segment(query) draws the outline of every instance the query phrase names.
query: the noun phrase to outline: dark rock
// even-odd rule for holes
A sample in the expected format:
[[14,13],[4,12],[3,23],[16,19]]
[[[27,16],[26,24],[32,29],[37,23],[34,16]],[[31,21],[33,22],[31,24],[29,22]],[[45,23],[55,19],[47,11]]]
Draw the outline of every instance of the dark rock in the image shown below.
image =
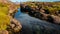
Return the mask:
[[50,15],[46,17],[48,18],[47,21],[53,23],[54,23],[53,20],[53,19]]

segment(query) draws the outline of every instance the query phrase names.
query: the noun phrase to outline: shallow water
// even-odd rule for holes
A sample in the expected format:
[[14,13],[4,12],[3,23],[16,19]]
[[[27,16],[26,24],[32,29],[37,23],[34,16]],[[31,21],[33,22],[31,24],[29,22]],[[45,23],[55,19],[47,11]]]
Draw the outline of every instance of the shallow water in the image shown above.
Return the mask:
[[[35,34],[31,32],[36,32],[36,30],[40,31],[42,29],[55,30],[59,30],[60,32],[60,25],[56,25],[45,21],[40,20],[36,18],[32,17],[25,13],[23,13],[19,10],[21,9],[19,8],[17,13],[15,14],[15,18],[19,21],[21,22],[22,27],[22,31],[24,31],[23,34],[25,33],[26,34]],[[39,32],[39,34],[40,34],[40,33]]]

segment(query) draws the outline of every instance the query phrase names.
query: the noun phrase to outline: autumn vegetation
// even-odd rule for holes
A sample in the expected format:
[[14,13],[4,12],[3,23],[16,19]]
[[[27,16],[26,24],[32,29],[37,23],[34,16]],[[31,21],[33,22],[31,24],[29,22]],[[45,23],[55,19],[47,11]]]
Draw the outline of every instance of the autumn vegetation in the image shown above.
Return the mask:
[[10,18],[9,17],[7,14],[8,14],[8,7],[4,5],[1,3],[0,4],[0,30],[6,30],[7,26],[10,22]]
[[[20,6],[19,4],[16,4],[8,0],[0,0],[0,34],[4,33],[4,34],[8,34],[7,27],[9,29],[10,28],[11,29],[10,27],[12,27],[13,25],[11,25],[11,20],[13,23],[16,24],[16,27],[18,27],[17,25],[18,25],[17,23],[19,22],[17,20],[13,18],[14,12],[17,12],[17,10]],[[19,28],[16,28],[16,30],[13,31],[19,30]],[[16,22],[13,22],[15,20]],[[12,29],[14,29],[13,27]],[[20,25],[20,22],[19,25]],[[11,25],[11,26],[10,25]]]

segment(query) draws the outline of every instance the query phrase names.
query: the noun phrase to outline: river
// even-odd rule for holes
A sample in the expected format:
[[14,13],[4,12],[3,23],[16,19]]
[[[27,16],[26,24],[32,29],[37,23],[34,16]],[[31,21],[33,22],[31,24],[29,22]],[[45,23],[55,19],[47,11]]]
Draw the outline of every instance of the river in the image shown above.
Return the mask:
[[53,24],[45,21],[43,21],[39,19],[32,17],[25,13],[23,13],[19,10],[21,9],[19,8],[17,13],[15,14],[15,18],[19,21],[21,22],[22,28],[21,34],[47,34],[52,33],[50,34],[55,34],[59,33],[60,34],[60,25]]

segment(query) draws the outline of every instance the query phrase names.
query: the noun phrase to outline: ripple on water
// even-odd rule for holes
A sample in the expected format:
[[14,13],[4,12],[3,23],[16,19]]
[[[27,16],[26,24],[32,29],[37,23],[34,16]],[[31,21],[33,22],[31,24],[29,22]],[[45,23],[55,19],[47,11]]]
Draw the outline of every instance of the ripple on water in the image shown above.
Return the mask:
[[[44,28],[48,29],[46,28],[51,29],[59,30],[60,32],[60,25],[57,25],[44,21],[38,19],[30,16],[27,14],[21,12],[20,10],[20,8],[16,14],[15,13],[15,18],[20,21],[23,27],[24,30],[24,28],[35,29],[35,28],[39,29],[42,28],[40,29]],[[20,13],[19,14],[19,12],[20,12]],[[37,28],[37,27],[38,27],[39,28]],[[29,30],[28,29],[28,31],[29,31]]]

